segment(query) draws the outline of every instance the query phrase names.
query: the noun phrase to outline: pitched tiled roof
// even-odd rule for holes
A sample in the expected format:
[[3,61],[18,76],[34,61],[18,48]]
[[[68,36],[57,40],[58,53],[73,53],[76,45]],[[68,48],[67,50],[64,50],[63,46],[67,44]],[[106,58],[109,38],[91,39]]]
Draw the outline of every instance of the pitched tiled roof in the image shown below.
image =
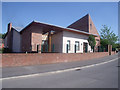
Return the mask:
[[[90,17],[88,13],[87,15],[77,21],[70,25],[66,28],[67,27],[63,27],[56,25],[50,24],[37,21],[34,21],[32,22],[20,31],[20,33],[21,35],[23,31],[26,30],[27,30],[27,28],[35,24],[42,26],[45,26],[53,29],[57,31],[59,28],[59,31],[68,31],[77,33],[81,34],[90,35],[97,36],[95,37],[99,36],[99,35]],[[90,29],[90,24],[91,22],[94,28],[94,31],[90,31],[89,27]],[[14,27],[11,28],[15,29],[17,31]],[[44,33],[45,28],[43,31]],[[5,37],[7,34],[6,32],[6,34]]]
[[80,31],[89,32],[87,33],[95,34],[99,36],[98,32],[89,14],[87,14],[87,15],[81,18],[75,22],[68,26],[68,28],[71,28],[76,29]]
[[32,22],[27,26],[24,28],[22,28],[24,29],[19,32],[22,33],[25,29],[26,31],[26,27],[27,28],[33,24],[37,23],[37,24],[46,26],[51,27],[53,27],[57,29],[57,28],[62,31],[67,31],[79,33],[87,35],[91,35],[98,36],[96,34],[92,34],[84,31],[83,30],[79,30],[71,28],[67,28],[56,25],[45,23],[37,21],[34,21]]

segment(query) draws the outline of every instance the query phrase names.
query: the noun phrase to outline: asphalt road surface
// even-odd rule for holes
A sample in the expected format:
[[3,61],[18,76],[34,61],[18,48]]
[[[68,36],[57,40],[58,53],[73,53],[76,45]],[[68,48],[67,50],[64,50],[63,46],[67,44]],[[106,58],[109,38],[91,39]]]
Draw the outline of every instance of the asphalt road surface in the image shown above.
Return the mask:
[[87,68],[80,69],[76,70],[70,71],[59,73],[49,74],[41,76],[36,76],[26,77],[14,78],[3,80],[2,85],[3,88],[118,88],[118,60],[116,60],[114,61],[100,65],[95,66]]

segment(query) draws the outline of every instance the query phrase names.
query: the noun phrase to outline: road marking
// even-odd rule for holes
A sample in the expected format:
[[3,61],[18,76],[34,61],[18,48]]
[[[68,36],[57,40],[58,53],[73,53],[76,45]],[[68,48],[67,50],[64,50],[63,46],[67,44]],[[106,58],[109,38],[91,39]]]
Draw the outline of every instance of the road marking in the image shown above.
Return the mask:
[[19,76],[12,77],[2,78],[0,80],[2,80],[15,79],[28,77],[43,76],[53,74],[60,73],[64,72],[73,71],[77,69],[82,69],[96,66],[105,64],[111,62],[112,62],[120,58],[120,57],[118,58],[117,58],[104,62],[96,64],[94,64],[86,66],[73,68],[62,70],[55,71],[42,73],[34,74],[27,75]]

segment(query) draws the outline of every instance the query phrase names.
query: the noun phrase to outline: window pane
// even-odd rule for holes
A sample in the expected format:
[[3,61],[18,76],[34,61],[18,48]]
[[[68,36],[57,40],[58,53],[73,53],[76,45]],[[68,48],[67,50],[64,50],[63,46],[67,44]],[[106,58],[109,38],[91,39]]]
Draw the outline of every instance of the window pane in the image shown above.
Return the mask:
[[76,49],[78,52],[79,48],[79,41],[75,41]]
[[67,40],[68,48],[69,51],[70,49],[70,40]]

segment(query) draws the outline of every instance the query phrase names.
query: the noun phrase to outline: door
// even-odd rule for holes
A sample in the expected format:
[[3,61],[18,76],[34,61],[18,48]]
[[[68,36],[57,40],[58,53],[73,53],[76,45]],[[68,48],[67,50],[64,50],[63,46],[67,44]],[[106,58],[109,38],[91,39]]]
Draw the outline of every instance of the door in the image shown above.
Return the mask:
[[37,54],[39,51],[39,45],[37,45]]
[[86,53],[88,52],[88,43],[85,43],[84,41],[83,46],[83,52]]
[[66,53],[70,53],[69,52],[71,48],[70,44],[70,40],[67,40],[66,49]]
[[74,45],[75,49],[74,47],[75,53],[77,53],[75,52],[80,50],[79,44],[79,41],[75,41],[75,47]]

